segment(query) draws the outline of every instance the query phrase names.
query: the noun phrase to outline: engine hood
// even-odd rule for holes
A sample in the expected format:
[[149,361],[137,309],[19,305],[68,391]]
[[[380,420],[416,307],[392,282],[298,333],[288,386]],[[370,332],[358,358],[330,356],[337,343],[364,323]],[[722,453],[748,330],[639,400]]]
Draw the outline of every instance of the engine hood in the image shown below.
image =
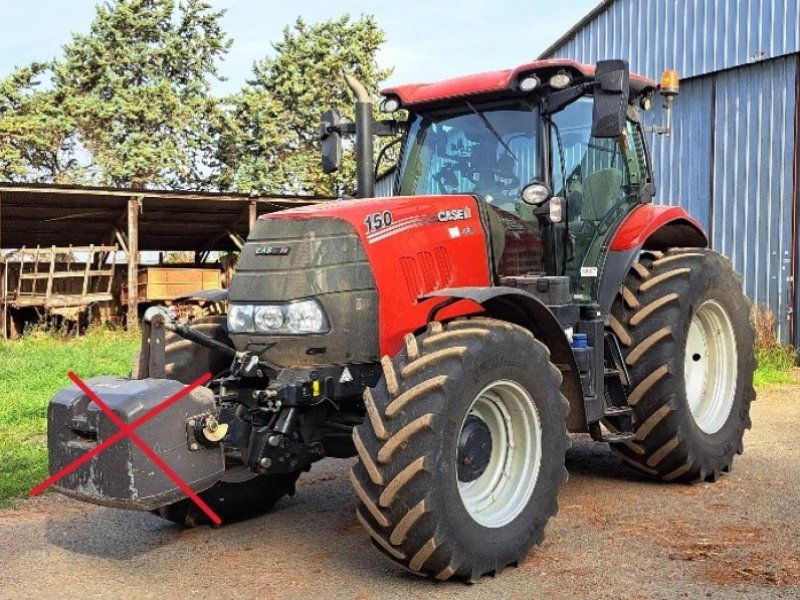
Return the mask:
[[[486,286],[490,284],[490,255],[481,211],[485,209],[475,197],[464,195],[416,196],[335,201],[268,214],[260,218],[246,244],[231,289],[230,301],[267,302],[324,296],[330,299],[346,299],[345,304],[329,307],[338,314],[331,321],[351,320],[345,328],[333,322],[331,336],[338,335],[337,342],[317,343],[329,348],[340,343],[351,350],[325,358],[351,360],[396,353],[402,344],[404,335],[424,327],[431,311],[442,299],[422,299],[429,292],[452,287]],[[377,348],[354,352],[369,336],[368,331],[374,332]],[[352,307],[369,305],[370,292],[376,295],[377,311],[363,310],[357,315]]]
[[[402,225],[408,225],[408,219],[421,220],[430,224],[464,220],[478,219],[478,207],[476,197],[469,195],[440,195],[434,196],[404,196],[338,200],[300,207],[262,215],[259,220],[306,218],[313,217],[326,217],[343,219],[350,222],[365,234],[377,234],[377,229],[397,228]],[[366,222],[365,217],[385,211],[391,212],[393,220],[391,224],[379,227],[371,226]],[[457,211],[465,208],[469,209],[469,215],[456,215],[451,211]]]

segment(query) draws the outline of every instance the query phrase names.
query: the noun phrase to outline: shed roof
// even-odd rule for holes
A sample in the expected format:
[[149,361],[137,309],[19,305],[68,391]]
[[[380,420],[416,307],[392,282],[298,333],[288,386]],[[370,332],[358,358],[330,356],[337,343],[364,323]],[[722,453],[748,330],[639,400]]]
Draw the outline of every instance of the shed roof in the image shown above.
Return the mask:
[[316,203],[330,199],[322,196],[300,196],[280,195],[260,196],[188,191],[167,191],[9,183],[0,183],[0,248],[105,244],[115,239],[115,230],[126,231],[128,202],[132,198],[139,198],[139,251],[190,250],[232,250],[236,247],[228,231],[246,239],[249,229],[250,205],[254,202],[257,215]]

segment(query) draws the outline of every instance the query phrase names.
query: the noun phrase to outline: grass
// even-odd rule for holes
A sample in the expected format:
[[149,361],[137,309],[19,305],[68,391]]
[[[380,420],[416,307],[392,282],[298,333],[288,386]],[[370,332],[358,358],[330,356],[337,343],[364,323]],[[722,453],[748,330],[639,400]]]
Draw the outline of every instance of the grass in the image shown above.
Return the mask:
[[47,476],[46,412],[49,399],[61,388],[72,385],[66,374],[71,370],[83,378],[104,374],[125,375],[130,371],[132,358],[139,344],[139,335],[96,329],[79,338],[69,338],[42,331],[33,331],[20,341],[0,342],[0,506],[8,505],[10,499],[24,495]]
[[756,349],[756,357],[758,365],[754,377],[754,383],[756,387],[764,387],[772,385],[791,384],[800,383],[799,370],[795,366],[795,352],[791,347],[776,345]]

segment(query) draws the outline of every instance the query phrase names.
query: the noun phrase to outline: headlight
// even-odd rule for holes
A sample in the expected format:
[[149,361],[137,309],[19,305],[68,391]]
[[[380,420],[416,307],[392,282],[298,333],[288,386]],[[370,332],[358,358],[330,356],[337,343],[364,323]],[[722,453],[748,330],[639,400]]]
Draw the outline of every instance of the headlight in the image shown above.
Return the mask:
[[251,305],[243,305],[231,304],[228,313],[228,329],[232,332],[252,332],[254,328],[253,317],[254,307]]
[[327,320],[321,307],[316,300],[306,300],[288,304],[286,314],[286,326],[290,333],[314,333],[328,330]]
[[317,333],[323,333],[329,330],[328,320],[318,300],[310,299],[285,303],[279,303],[263,305],[231,304],[229,308],[228,319],[228,325],[230,333],[304,334]]
[[267,332],[276,332],[283,326],[285,319],[284,313],[281,306],[275,305],[269,305],[265,306],[260,306],[255,309],[254,323],[257,330]]

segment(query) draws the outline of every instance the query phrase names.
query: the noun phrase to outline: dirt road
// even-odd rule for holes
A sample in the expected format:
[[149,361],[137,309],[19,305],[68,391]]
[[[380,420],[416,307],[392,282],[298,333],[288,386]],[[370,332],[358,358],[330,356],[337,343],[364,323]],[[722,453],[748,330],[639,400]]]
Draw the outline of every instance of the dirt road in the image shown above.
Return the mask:
[[604,446],[581,438],[568,453],[569,480],[560,495],[560,515],[548,526],[546,542],[519,567],[471,586],[459,583],[435,584],[417,578],[385,562],[370,546],[353,513],[354,503],[345,474],[350,461],[326,461],[302,479],[298,495],[284,502],[271,515],[217,529],[182,530],[150,515],[89,506],[52,494],[22,503],[15,509],[0,511],[0,598],[218,598],[353,598],[682,598],[800,598],[800,388],[789,387],[761,392],[753,408],[754,429],[746,435],[746,453],[736,461],[733,473],[716,484],[665,485],[643,480],[623,466]]

